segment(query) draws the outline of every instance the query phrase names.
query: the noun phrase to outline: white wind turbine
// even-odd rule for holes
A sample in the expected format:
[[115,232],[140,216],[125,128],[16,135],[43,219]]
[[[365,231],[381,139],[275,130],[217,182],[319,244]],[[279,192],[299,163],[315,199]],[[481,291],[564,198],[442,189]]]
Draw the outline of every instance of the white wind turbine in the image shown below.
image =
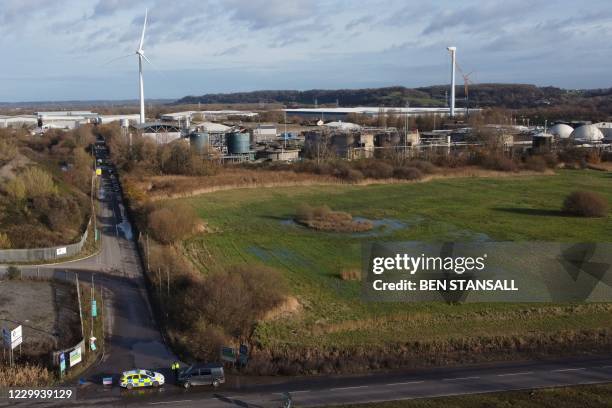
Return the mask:
[[151,64],[150,60],[145,56],[143,48],[148,14],[148,8],[145,12],[145,17],[142,32],[138,49],[136,51],[136,55],[138,55],[139,71],[139,85],[140,107],[140,124],[145,123],[145,110],[144,93],[143,70],[143,59],[147,61],[150,65]]

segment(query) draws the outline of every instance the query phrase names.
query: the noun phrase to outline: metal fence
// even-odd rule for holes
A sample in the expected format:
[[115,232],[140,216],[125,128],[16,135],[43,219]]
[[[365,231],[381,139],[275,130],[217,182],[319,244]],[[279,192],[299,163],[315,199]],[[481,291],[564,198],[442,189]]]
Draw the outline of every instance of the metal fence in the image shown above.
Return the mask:
[[[56,280],[63,281],[71,284],[75,284],[76,279],[78,276],[76,272],[64,269],[54,269],[42,267],[30,266],[18,266],[15,271],[18,275],[12,278],[25,279]],[[4,265],[0,265],[0,279],[4,277],[8,272],[9,266]]]
[[91,218],[85,231],[77,243],[65,245],[43,248],[17,249],[0,249],[0,263],[25,263],[56,260],[61,258],[65,258],[77,255],[82,249],[87,239],[88,235],[89,227],[91,223]]

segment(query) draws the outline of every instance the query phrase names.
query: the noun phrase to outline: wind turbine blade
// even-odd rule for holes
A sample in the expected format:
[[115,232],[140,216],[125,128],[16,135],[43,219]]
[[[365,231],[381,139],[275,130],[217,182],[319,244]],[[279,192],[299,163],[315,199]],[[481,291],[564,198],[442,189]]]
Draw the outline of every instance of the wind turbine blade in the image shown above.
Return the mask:
[[155,71],[162,76],[166,77],[166,74],[162,71],[154,64],[148,59],[144,53],[140,54],[145,60],[153,69]]
[[144,53],[141,53],[143,54],[139,54],[152,66],[153,66],[152,62],[148,59]]
[[107,65],[118,60],[130,57],[134,55],[135,54],[128,54],[130,55],[126,55],[114,58],[108,61],[101,65],[103,66]]
[[145,34],[147,22],[148,13],[148,9],[146,9],[145,13],[145,17],[144,21],[143,28],[142,32],[139,46],[139,50],[143,50],[143,46]]

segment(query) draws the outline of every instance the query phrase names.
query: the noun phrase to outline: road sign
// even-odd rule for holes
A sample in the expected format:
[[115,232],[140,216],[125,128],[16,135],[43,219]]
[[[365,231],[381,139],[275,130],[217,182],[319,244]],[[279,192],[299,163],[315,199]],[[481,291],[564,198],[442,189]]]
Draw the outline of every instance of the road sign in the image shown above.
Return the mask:
[[67,248],[65,247],[61,247],[56,249],[56,255],[65,255],[67,252]]
[[65,372],[66,368],[65,354],[63,353],[61,353],[59,357],[60,365],[60,373],[62,374]]
[[242,355],[248,355],[248,346],[244,344],[241,344],[239,349],[239,353]]
[[97,317],[97,303],[95,299],[93,299],[92,302],[92,317]]
[[236,356],[235,349],[230,347],[222,347],[221,350],[221,360],[234,363],[236,360]]
[[79,346],[69,353],[69,366],[72,367],[81,362],[82,361],[81,346]]
[[102,169],[100,168],[96,168],[96,174],[97,176],[101,176],[102,174]]
[[90,349],[93,351],[95,351],[97,347],[96,346],[96,337],[91,337],[90,340]]
[[14,349],[22,343],[22,326],[20,325],[15,328],[16,329],[10,330],[3,328],[2,331],[3,339],[5,347],[9,348],[12,350]]

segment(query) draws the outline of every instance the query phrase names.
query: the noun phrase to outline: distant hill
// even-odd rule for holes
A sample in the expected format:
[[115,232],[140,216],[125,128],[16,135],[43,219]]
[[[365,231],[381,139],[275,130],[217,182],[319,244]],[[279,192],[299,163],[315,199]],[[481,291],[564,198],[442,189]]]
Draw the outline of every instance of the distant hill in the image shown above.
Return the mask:
[[[249,103],[280,103],[291,106],[313,106],[316,98],[318,105],[335,105],[337,101],[340,106],[405,106],[408,102],[411,106],[428,107],[446,106],[446,93],[450,88],[446,85],[435,85],[421,88],[408,88],[399,86],[379,88],[329,90],[316,89],[303,91],[291,90],[267,90],[248,92],[209,94],[198,96],[187,96],[175,102],[175,104],[192,104],[196,103],[213,104]],[[470,85],[469,90],[470,107],[501,107],[517,109],[571,104],[590,99],[597,104],[603,100],[609,103],[612,99],[612,89],[580,90],[569,90],[553,87],[542,87],[526,84],[503,84],[494,83]],[[456,88],[457,106],[464,106],[464,88],[462,84]]]

